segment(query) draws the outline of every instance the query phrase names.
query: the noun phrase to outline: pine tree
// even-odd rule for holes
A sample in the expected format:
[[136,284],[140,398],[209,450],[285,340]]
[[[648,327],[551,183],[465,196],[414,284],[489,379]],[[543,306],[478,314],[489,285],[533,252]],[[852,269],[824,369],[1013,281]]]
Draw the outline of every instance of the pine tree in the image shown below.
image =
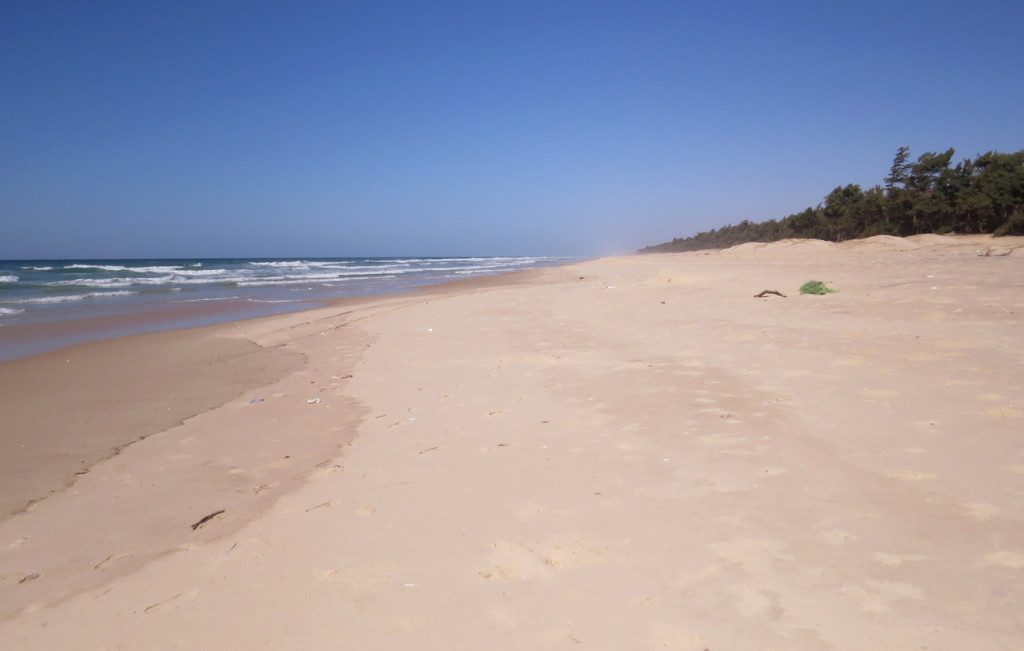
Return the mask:
[[897,183],[905,186],[908,180],[911,168],[909,161],[910,149],[908,146],[903,146],[898,149],[896,154],[890,171],[890,175],[885,178],[887,194],[892,194]]

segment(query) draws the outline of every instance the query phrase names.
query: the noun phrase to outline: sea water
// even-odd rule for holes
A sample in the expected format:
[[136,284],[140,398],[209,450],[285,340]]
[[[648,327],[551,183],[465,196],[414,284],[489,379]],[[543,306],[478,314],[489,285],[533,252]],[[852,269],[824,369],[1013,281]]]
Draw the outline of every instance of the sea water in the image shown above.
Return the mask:
[[[134,326],[82,336],[78,340],[213,323],[297,310],[336,298],[393,293],[452,280],[566,263],[571,259],[551,257],[466,257],[432,258],[403,257],[397,258],[186,259],[52,260],[0,261],[0,360],[23,355],[25,350],[4,350],[3,328],[7,327],[149,313],[203,304],[202,318],[144,326]],[[31,353],[55,347],[52,343],[32,348]]]

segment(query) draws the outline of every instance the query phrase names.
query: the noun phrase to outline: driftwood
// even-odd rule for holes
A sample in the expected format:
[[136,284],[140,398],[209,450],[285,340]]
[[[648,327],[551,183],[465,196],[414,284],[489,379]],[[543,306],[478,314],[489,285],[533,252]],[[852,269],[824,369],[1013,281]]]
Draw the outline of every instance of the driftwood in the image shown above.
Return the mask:
[[999,257],[1003,257],[1011,255],[1013,248],[1007,250],[1002,252],[994,252],[993,247],[987,247],[984,251],[978,250],[977,253],[979,256],[986,257],[990,257],[994,256]]
[[753,297],[760,298],[770,294],[775,295],[782,297],[787,297],[780,292],[776,290],[764,290],[758,294]]
[[204,517],[195,523],[191,525],[192,530],[196,530],[204,525],[214,518],[224,513],[226,510],[222,509]]

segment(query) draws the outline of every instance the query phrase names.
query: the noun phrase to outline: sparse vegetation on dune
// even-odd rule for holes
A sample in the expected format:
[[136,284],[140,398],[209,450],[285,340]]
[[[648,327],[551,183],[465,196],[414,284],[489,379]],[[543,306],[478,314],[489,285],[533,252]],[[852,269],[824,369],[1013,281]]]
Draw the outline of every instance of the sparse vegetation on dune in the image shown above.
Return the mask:
[[800,289],[800,293],[803,294],[822,295],[830,293],[835,293],[839,290],[830,287],[824,282],[815,280],[811,280],[803,284]]

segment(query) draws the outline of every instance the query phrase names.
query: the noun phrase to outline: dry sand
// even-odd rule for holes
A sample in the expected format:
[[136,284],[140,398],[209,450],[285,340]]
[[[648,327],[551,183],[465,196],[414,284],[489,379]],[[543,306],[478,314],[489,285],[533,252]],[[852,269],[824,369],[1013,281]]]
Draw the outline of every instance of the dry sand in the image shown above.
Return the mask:
[[[1020,649],[1024,638],[1024,238],[924,237],[841,244],[792,241],[712,252],[607,259],[415,295],[390,297],[203,329],[109,341],[0,365],[2,445],[33,445],[3,480],[8,509],[0,523],[0,648],[11,649],[754,649]],[[840,293],[801,297],[799,286],[810,279],[829,281]],[[41,498],[17,514],[19,499]],[[752,298],[766,288],[788,295]],[[155,369],[169,376],[146,386]],[[75,457],[84,438],[91,456]]]

